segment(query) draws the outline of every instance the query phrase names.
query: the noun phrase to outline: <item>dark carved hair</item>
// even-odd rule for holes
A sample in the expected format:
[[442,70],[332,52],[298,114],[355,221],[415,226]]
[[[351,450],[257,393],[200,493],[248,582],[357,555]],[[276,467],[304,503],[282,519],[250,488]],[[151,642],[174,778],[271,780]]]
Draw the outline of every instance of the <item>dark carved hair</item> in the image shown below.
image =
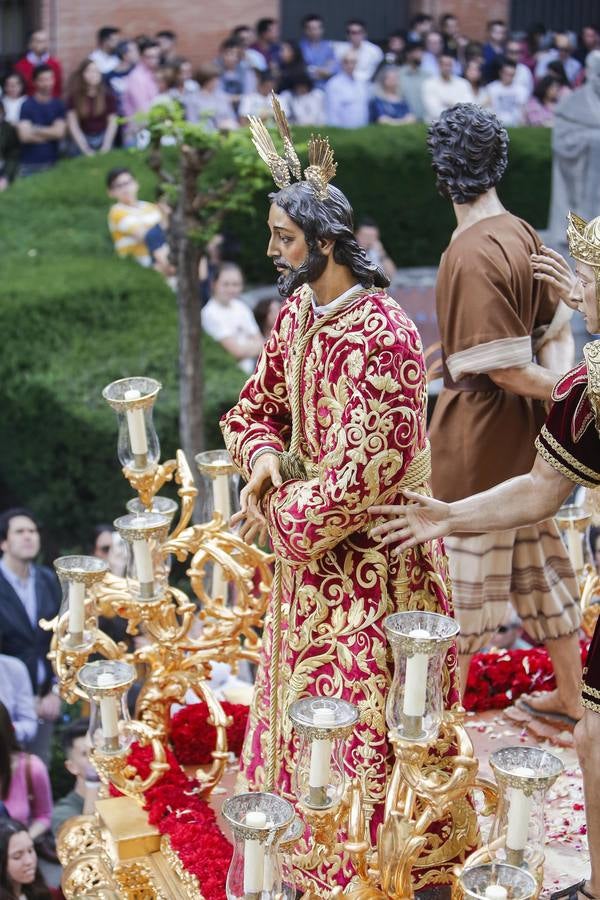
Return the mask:
[[329,185],[327,198],[319,200],[307,182],[302,180],[269,195],[270,201],[277,204],[303,231],[309,249],[316,248],[318,240],[335,240],[333,255],[335,262],[349,268],[356,279],[365,287],[374,286],[384,288],[390,284],[390,280],[381,269],[370,262],[354,236],[352,207],[344,194],[338,188]]
[[507,168],[508,133],[493,112],[471,103],[456,105],[444,111],[438,119],[429,126],[427,144],[432,157],[432,165],[437,177],[437,187],[441,194],[458,204],[468,203],[498,184]]

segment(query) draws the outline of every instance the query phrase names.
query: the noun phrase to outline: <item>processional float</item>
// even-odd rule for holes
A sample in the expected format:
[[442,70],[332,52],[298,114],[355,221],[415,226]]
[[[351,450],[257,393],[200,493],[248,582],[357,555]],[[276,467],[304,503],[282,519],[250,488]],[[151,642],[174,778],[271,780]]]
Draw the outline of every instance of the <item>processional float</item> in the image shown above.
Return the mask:
[[[202,898],[200,884],[185,868],[166,838],[147,824],[142,797],[166,772],[172,706],[185,703],[190,694],[206,703],[216,736],[211,765],[195,771],[199,794],[207,799],[222,781],[230,755],[227,746],[228,717],[210,686],[212,662],[257,664],[271,585],[273,556],[245,543],[227,525],[238,500],[238,476],[225,450],[198,454],[202,523],[191,522],[198,491],[184,453],[162,463],[152,413],[161,385],[151,378],[134,377],[112,382],[102,393],[119,418],[118,456],[126,479],[137,495],[114,524],[127,546],[127,568],[123,579],[110,574],[105,563],[89,556],[64,556],[54,562],[64,593],[59,615],[45,626],[53,631],[50,655],[64,700],[90,702],[90,757],[105,788],[94,815],[70,818],[58,835],[58,853],[64,867],[63,892],[67,898]],[[541,891],[544,850],[544,796],[563,768],[558,758],[543,750],[521,746],[496,751],[490,759],[496,783],[481,778],[461,709],[443,709],[442,678],[444,659],[459,630],[453,618],[414,610],[390,615],[384,624],[393,658],[394,674],[385,712],[394,759],[388,780],[384,818],[372,840],[364,788],[358,780],[349,781],[344,771],[344,745],[360,716],[357,706],[337,698],[309,696],[293,702],[287,712],[296,735],[295,804],[271,791],[232,795],[223,802],[222,815],[231,828],[234,846],[226,889],[227,900],[295,900],[295,869],[309,870],[341,853],[351,857],[356,875],[349,885],[321,896],[348,896],[358,900],[400,900],[433,883],[450,885],[453,895],[490,900],[525,900]],[[132,650],[110,638],[98,625],[101,615],[127,619],[128,634],[143,633],[144,643]],[[193,599],[169,583],[171,558],[186,563]],[[148,748],[151,761],[145,778],[129,762],[132,743]],[[475,797],[483,795],[481,815],[494,817],[485,843],[481,841]],[[178,503],[157,493],[170,481],[177,485]],[[135,681],[142,684],[131,716],[128,693]],[[310,830],[310,849],[298,842]],[[110,784],[123,796],[108,797]]]

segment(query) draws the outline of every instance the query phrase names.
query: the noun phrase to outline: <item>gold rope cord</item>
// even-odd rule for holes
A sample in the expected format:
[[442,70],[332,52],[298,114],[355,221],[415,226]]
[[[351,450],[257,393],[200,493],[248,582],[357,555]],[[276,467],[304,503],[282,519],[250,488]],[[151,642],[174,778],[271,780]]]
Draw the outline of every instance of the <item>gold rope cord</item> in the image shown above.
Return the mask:
[[[307,476],[305,465],[299,454],[301,435],[301,415],[302,401],[301,380],[302,364],[307,347],[314,334],[331,319],[341,313],[360,296],[378,293],[378,289],[361,288],[351,293],[343,302],[327,313],[317,317],[311,328],[305,331],[312,304],[312,290],[306,284],[302,289],[300,313],[299,344],[292,350],[293,360],[291,411],[292,427],[289,449],[280,455],[280,470],[283,480],[305,480]],[[264,791],[274,792],[278,774],[279,714],[279,676],[281,649],[281,624],[282,602],[283,560],[276,558],[270,608],[271,622],[271,654],[269,666],[269,719],[267,761]]]

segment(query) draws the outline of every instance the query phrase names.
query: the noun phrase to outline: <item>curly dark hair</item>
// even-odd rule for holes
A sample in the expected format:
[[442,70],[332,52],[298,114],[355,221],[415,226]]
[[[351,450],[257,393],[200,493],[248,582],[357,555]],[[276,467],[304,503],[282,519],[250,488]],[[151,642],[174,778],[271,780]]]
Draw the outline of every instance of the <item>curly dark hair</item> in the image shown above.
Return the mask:
[[317,250],[319,240],[335,240],[333,256],[336,263],[348,267],[357,281],[365,287],[374,286],[384,288],[389,285],[390,281],[381,268],[372,264],[358,243],[354,235],[353,211],[347,198],[339,189],[331,185],[328,189],[328,196],[322,200],[318,199],[313,190],[307,182],[301,181],[292,184],[276,192],[269,194],[269,200],[281,208],[303,231],[310,252]]
[[472,103],[457,104],[444,111],[438,119],[429,126],[427,144],[432,157],[432,165],[437,177],[437,187],[440,194],[458,204],[469,203],[499,183],[507,167],[509,138],[506,129],[492,112]]

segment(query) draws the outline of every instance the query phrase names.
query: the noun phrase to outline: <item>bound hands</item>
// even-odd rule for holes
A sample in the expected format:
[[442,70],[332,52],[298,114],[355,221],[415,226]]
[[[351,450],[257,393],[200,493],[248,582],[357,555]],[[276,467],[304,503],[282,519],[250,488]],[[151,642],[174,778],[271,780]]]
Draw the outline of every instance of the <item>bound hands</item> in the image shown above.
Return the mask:
[[534,279],[546,282],[552,289],[554,293],[572,309],[579,309],[582,298],[581,285],[564,258],[557,252],[543,245],[541,245],[541,254],[531,254],[531,262]]
[[252,471],[250,480],[241,492],[240,497],[241,510],[232,517],[229,524],[233,527],[241,523],[239,534],[246,543],[252,544],[257,537],[260,544],[266,543],[267,537],[267,521],[260,508],[260,502],[267,491],[273,487],[278,487],[282,484],[282,480],[279,467],[279,456],[275,453],[265,453],[258,457]]
[[389,516],[388,521],[377,525],[370,531],[370,536],[380,541],[385,545],[397,543],[397,547],[392,551],[394,555],[417,545],[448,534],[453,530],[451,526],[451,505],[410,491],[403,491],[403,496],[410,502],[406,505],[385,505],[370,507],[369,514],[374,517]]

